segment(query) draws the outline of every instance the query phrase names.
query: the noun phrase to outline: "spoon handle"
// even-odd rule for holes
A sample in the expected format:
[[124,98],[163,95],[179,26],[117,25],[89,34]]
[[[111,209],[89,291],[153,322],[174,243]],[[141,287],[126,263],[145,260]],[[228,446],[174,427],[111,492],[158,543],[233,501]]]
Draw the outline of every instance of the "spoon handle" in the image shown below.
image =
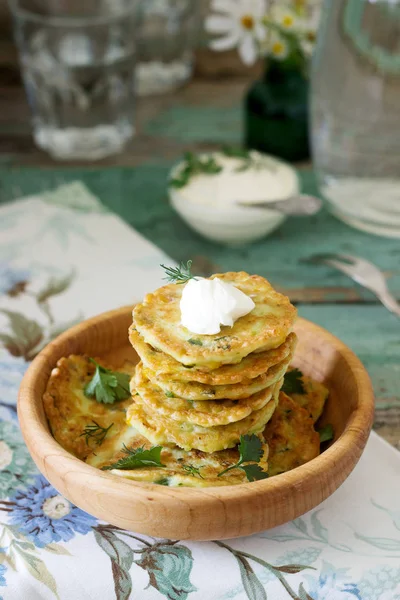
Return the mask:
[[314,196],[306,194],[299,194],[299,195],[275,201],[269,201],[263,200],[252,202],[238,202],[236,203],[242,207],[254,208],[278,211],[286,215],[303,216],[316,214],[320,209],[322,205],[322,201],[318,198]]

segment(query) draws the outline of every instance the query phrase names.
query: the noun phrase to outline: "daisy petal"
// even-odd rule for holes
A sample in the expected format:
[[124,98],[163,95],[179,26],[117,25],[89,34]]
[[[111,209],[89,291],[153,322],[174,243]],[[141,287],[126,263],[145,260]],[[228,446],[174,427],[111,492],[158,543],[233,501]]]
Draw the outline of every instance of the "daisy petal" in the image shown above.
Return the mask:
[[265,0],[239,0],[240,6],[240,10],[241,14],[250,14],[256,18],[261,18],[266,14],[267,10],[267,5]]
[[218,51],[222,51],[226,50],[231,49],[237,46],[239,39],[239,35],[235,32],[231,32],[228,36],[218,39],[211,41],[209,45],[211,49]]
[[256,62],[257,56],[257,52],[255,43],[254,39],[251,35],[247,35],[242,38],[241,43],[238,48],[239,54],[244,64],[248,65],[252,65]]
[[226,33],[232,30],[233,26],[233,22],[231,17],[225,16],[221,16],[213,15],[206,18],[205,23],[205,28],[207,32],[212,33]]
[[259,42],[261,42],[265,40],[267,36],[267,32],[265,27],[260,23],[256,23],[254,30],[254,34],[256,38]]
[[228,13],[230,14],[234,13],[236,8],[236,4],[235,0],[212,0],[211,5],[211,10]]

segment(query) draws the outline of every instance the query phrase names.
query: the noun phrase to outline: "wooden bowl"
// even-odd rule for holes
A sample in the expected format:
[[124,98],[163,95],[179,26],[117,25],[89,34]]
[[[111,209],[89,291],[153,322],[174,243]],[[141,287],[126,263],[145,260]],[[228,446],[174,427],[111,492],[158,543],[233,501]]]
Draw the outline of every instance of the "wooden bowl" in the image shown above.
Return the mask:
[[59,492],[82,509],[114,525],[140,533],[162,538],[205,540],[230,538],[247,535],[274,527],[300,516],[326,499],[344,482],[360,458],[372,425],[374,404],[372,387],[367,373],[358,358],[339,340],[323,329],[301,318],[295,326],[299,341],[294,362],[303,372],[325,383],[331,389],[323,421],[334,425],[335,441],[324,453],[308,463],[289,472],[269,479],[234,486],[201,488],[172,488],[151,484],[126,480],[88,465],[67,452],[52,438],[43,409],[42,398],[51,371],[60,357],[82,353],[103,357],[116,366],[126,358],[137,360],[137,356],[129,344],[127,331],[131,321],[131,307],[125,307],[88,320],[64,333],[46,347],[33,361],[21,384],[18,403],[18,414],[25,442],[38,468]]

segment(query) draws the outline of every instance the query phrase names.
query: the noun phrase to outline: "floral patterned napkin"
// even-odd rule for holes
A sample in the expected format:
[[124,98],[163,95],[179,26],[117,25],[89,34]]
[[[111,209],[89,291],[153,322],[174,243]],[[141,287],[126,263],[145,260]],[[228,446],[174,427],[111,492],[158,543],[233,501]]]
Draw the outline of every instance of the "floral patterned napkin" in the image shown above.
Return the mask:
[[165,255],[114,215],[106,211],[95,197],[80,183],[72,183],[52,192],[14,202],[0,208],[0,584],[0,595],[6,600],[83,600],[87,599],[194,600],[337,600],[400,600],[400,455],[376,435],[372,435],[359,465],[341,488],[315,510],[284,526],[249,537],[223,542],[190,542],[154,539],[122,530],[94,518],[68,502],[37,471],[22,440],[16,414],[16,400],[19,383],[30,361],[48,341],[72,324],[96,313],[138,300],[147,292],[161,284],[160,263],[170,261]]

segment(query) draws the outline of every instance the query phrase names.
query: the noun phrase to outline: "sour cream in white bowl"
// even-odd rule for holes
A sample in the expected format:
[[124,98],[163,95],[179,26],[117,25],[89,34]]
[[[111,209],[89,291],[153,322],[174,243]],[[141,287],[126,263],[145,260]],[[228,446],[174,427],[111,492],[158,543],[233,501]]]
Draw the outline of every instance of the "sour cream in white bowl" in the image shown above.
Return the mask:
[[[228,245],[239,245],[254,241],[268,235],[283,223],[286,217],[276,210],[270,209],[238,206],[237,202],[253,202],[262,201],[266,203],[297,195],[300,190],[299,180],[296,171],[289,165],[274,157],[254,151],[231,151],[197,155],[190,154],[181,162],[172,169],[169,182],[169,194],[171,205],[188,225],[201,235],[211,240]],[[201,161],[202,167],[196,169],[196,161]]]

